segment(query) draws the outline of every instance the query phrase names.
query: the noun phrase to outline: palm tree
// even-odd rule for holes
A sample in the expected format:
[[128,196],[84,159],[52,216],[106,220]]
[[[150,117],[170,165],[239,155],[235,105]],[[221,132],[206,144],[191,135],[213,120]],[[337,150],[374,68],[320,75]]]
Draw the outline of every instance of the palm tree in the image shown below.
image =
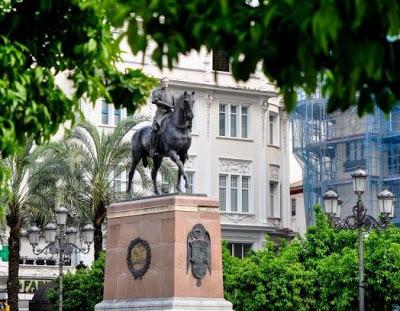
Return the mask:
[[[62,140],[50,146],[51,153],[47,156],[62,158],[66,164],[61,183],[55,196],[59,202],[69,202],[69,206],[74,206],[83,218],[91,219],[95,228],[94,237],[94,256],[96,260],[99,256],[103,246],[102,225],[106,217],[106,212],[109,204],[121,198],[122,192],[114,192],[114,176],[119,176],[129,168],[131,159],[131,148],[128,133],[137,125],[147,119],[137,115],[123,121],[110,133],[101,132],[93,125],[86,121],[82,121],[77,124],[71,130]],[[137,169],[141,184],[142,191],[136,195],[148,193],[147,189],[151,189],[151,183],[148,170],[141,165]],[[167,181],[172,184],[175,177],[174,171],[171,164],[167,162],[161,168]]]
[[9,262],[7,286],[8,301],[12,310],[18,310],[19,278],[18,280],[20,253],[20,235],[22,227],[27,225],[31,219],[41,222],[45,222],[51,219],[54,215],[48,211],[52,209],[54,203],[52,196],[44,189],[50,184],[48,172],[52,169],[52,163],[45,163],[38,160],[39,154],[34,146],[33,140],[28,139],[24,149],[9,157],[4,160],[4,165],[11,173],[8,193],[1,198],[6,207],[6,222],[10,231],[8,240],[9,250]]
[[[10,232],[8,241],[9,247],[9,267],[7,285],[8,300],[12,310],[18,310],[20,243],[20,237],[21,229],[31,223],[36,223],[40,226],[54,220],[53,207],[60,205],[66,206],[76,222],[84,225],[90,218],[95,227],[95,258],[97,259],[102,249],[102,236],[101,227],[106,215],[106,209],[109,204],[121,197],[121,193],[115,193],[113,185],[114,175],[120,174],[130,166],[131,152],[130,143],[124,139],[133,127],[146,119],[137,116],[121,122],[111,134],[99,133],[96,127],[85,121],[79,123],[60,141],[36,148],[33,141],[29,138],[23,150],[5,159],[2,164],[11,172],[8,193],[0,198],[2,202],[6,207],[6,222]],[[140,196],[148,193],[152,186],[148,170],[138,164],[137,170],[140,180],[140,191],[135,195]],[[173,184],[176,177],[171,163],[167,162],[160,168],[167,182]]]

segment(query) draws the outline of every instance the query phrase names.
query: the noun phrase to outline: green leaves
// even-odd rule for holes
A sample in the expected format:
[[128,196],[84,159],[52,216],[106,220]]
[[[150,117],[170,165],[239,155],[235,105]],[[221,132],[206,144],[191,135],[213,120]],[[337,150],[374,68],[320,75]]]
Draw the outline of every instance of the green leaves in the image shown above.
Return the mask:
[[311,21],[313,33],[315,38],[317,38],[316,47],[319,44],[324,54],[328,54],[331,43],[337,39],[338,32],[341,25],[340,16],[337,8],[333,0],[327,0],[325,1],[321,1],[319,10],[315,12],[314,16],[313,16]]
[[[103,252],[99,259],[95,261],[91,267],[89,268],[77,270],[74,274],[68,272],[64,277],[64,293],[63,310],[68,311],[73,311],[77,310],[84,311],[90,311],[94,310],[95,305],[103,300],[104,277],[105,255]],[[56,307],[55,309],[58,309],[58,287],[49,291],[48,298]]]
[[[126,107],[131,113],[145,101],[155,83],[154,79],[148,77],[138,70],[131,70],[124,73],[119,72],[116,66],[120,51],[119,46],[120,38],[114,38],[101,1],[97,0],[75,1],[40,1],[36,2],[16,1],[6,1],[0,9],[0,153],[5,157],[17,151],[25,142],[27,133],[31,134],[37,143],[45,142],[57,131],[60,124],[68,120],[74,120],[75,115],[79,110],[79,99],[84,96],[94,102],[99,98],[106,98],[109,102],[114,101],[118,107]],[[72,83],[67,96],[55,81],[56,75],[62,72],[68,74],[67,78]]]
[[[225,298],[232,302],[235,310],[340,310],[345,311],[358,309],[358,271],[357,232],[349,230],[338,231],[330,227],[326,217],[318,205],[315,212],[316,225],[308,228],[304,238],[297,238],[288,243],[280,243],[278,252],[271,241],[267,238],[265,246],[262,250],[253,252],[247,257],[241,260],[230,256],[228,249],[224,246],[223,255],[223,263]],[[366,304],[369,310],[391,310],[400,303],[400,228],[391,227],[387,230],[382,232],[372,231],[364,240],[365,256]]]
[[[332,0],[262,1],[255,7],[248,5],[246,1],[216,1],[194,0],[181,2],[173,1],[152,1],[140,0],[131,2],[121,1],[107,1],[105,5],[114,16],[116,7],[120,7],[123,12],[130,11],[132,17],[125,13],[129,21],[127,36],[133,53],[145,52],[149,39],[155,41],[157,47],[152,51],[152,57],[160,68],[166,65],[172,67],[180,54],[189,53],[192,49],[199,51],[203,45],[209,50],[224,49],[232,59],[232,74],[238,80],[247,80],[256,69],[255,63],[263,62],[263,70],[267,78],[276,83],[284,97],[287,110],[292,111],[295,106],[293,90],[303,89],[308,94],[315,92],[319,82],[329,100],[330,111],[347,109],[351,106],[357,106],[360,115],[373,112],[376,106],[385,111],[389,111],[400,98],[400,44],[396,38],[400,33],[400,6],[397,0],[373,0],[369,1],[353,0]],[[110,16],[115,25],[121,25],[120,19],[115,20]],[[328,73],[332,75],[332,79],[321,79]],[[238,61],[239,55],[245,55],[244,61]],[[138,20],[143,27],[135,26]],[[393,95],[383,97],[383,93]]]
[[242,260],[231,257],[227,248],[223,253],[223,264],[224,278],[225,298],[231,301],[234,305],[234,310],[308,310],[307,307],[312,304],[314,300],[309,289],[313,279],[313,272],[306,271],[303,265],[299,264],[299,259],[301,252],[299,241],[295,241],[289,246],[283,246],[278,254],[275,251],[271,241],[267,240],[267,246],[262,250],[254,253]]

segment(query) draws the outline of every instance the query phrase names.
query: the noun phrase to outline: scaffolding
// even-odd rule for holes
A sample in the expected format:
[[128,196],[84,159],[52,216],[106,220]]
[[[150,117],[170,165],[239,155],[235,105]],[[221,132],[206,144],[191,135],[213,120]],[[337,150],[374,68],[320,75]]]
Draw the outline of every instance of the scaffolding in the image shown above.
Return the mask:
[[[322,201],[322,194],[329,189],[334,189],[341,197],[343,201],[342,217],[350,215],[355,202],[355,197],[352,186],[351,173],[360,167],[366,170],[368,174],[367,188],[363,200],[367,205],[369,213],[376,217],[378,216],[378,207],[376,195],[384,188],[388,188],[396,197],[400,196],[400,108],[396,108],[388,116],[379,111],[374,114],[359,118],[356,109],[350,109],[345,112],[326,113],[326,99],[316,96],[314,97],[301,99],[291,117],[293,141],[293,152],[303,169],[303,184],[305,212],[307,225],[313,222],[313,206]],[[400,226],[400,200],[396,200],[394,216],[394,223]]]

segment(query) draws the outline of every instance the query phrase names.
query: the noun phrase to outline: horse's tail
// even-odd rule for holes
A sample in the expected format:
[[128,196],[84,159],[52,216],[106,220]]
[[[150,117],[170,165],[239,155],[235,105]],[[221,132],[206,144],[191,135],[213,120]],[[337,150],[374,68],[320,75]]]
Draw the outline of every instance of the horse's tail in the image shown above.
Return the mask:
[[142,159],[143,166],[146,168],[148,165],[147,157],[145,156],[143,156]]

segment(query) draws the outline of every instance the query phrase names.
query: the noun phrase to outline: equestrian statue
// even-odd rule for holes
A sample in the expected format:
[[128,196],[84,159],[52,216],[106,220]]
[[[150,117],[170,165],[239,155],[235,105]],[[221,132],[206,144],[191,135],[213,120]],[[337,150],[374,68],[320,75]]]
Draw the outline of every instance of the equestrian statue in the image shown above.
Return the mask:
[[147,126],[142,128],[135,132],[131,139],[132,153],[132,161],[129,176],[127,190],[128,196],[130,193],[132,181],[137,164],[142,160],[144,166],[147,167],[147,157],[152,157],[154,165],[151,172],[151,176],[155,195],[159,194],[156,181],[159,168],[164,157],[168,157],[178,166],[178,177],[176,187],[176,192],[181,192],[181,187],[180,183],[182,175],[185,182],[185,189],[189,188],[188,178],[184,170],[184,164],[188,157],[187,153],[191,143],[191,131],[193,115],[194,92],[190,93],[186,91],[176,99],[172,93],[168,88],[169,81],[166,77],[161,79],[159,87],[153,91],[151,100],[157,107],[152,126]]

